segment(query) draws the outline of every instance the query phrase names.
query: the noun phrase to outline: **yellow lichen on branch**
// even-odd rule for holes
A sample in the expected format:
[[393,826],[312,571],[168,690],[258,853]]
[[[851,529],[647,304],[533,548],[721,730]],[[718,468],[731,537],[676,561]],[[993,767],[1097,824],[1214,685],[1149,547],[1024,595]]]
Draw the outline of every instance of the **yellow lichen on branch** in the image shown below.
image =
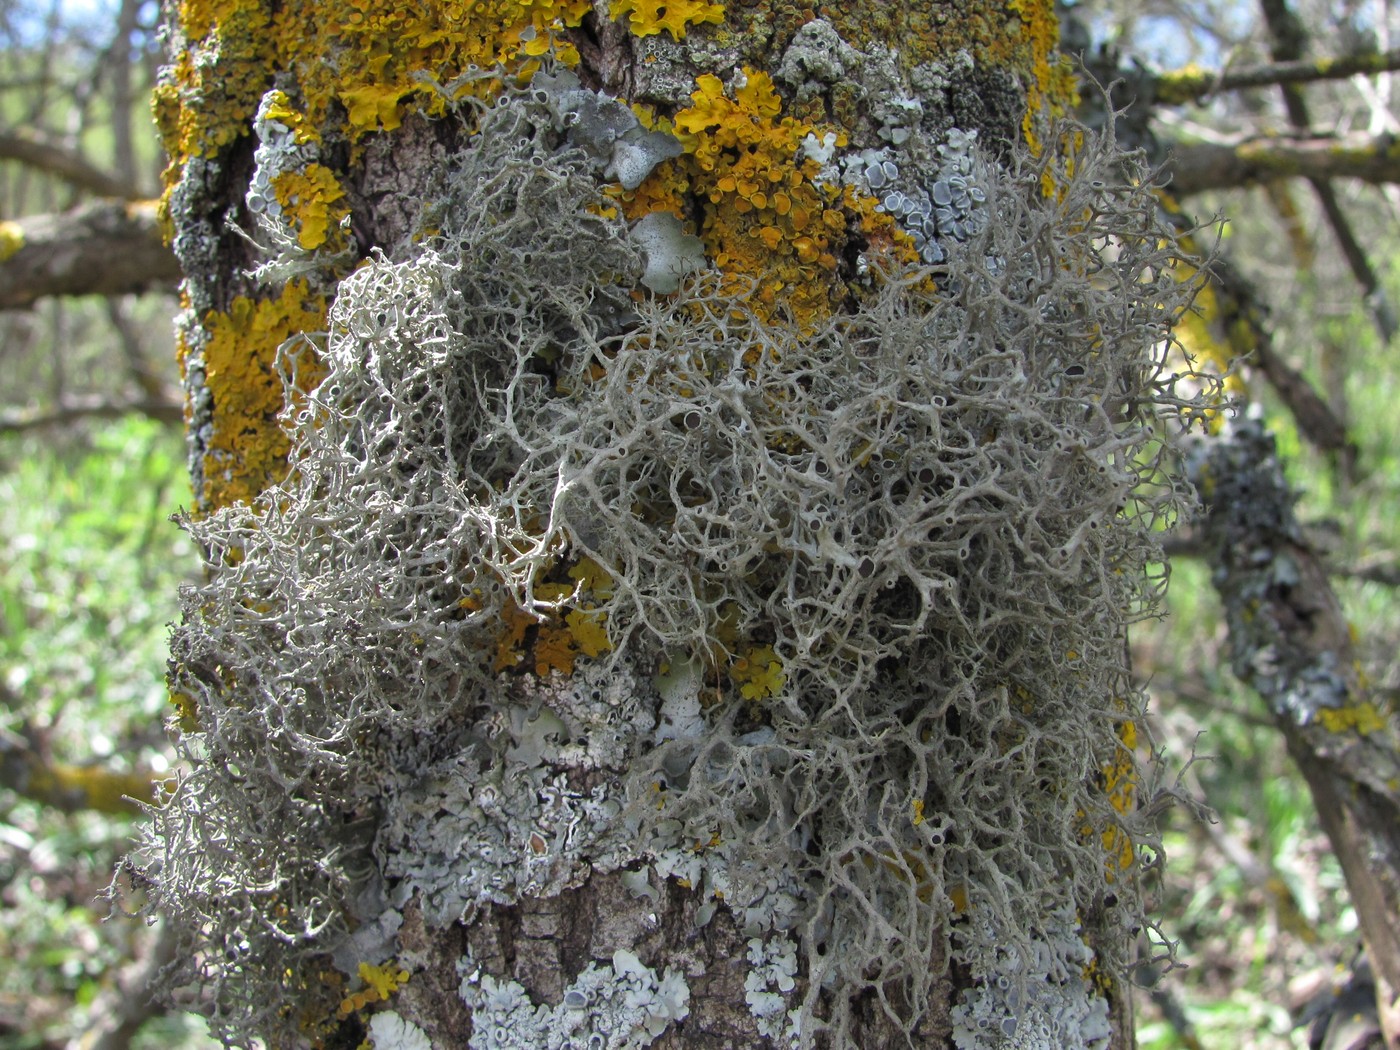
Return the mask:
[[178,9],[184,44],[155,95],[155,110],[172,163],[172,181],[188,157],[211,157],[248,130],[273,71],[292,72],[303,110],[316,134],[335,128],[353,142],[371,131],[396,129],[408,104],[434,116],[445,112],[446,101],[414,76],[423,71],[448,80],[473,66],[488,68],[537,55],[553,41],[558,57],[568,65],[578,61],[577,49],[561,37],[565,29],[578,26],[593,7],[587,0],[488,0],[480,3],[440,0],[414,5],[396,5],[377,0],[345,0],[332,4],[298,0],[277,6],[262,0],[183,0]]

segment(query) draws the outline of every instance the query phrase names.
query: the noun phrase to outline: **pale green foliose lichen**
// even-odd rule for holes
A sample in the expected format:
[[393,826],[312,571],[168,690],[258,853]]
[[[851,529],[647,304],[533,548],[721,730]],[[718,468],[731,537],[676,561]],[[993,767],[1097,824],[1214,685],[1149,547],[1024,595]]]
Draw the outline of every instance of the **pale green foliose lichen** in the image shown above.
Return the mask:
[[521,984],[478,972],[467,960],[459,994],[473,1012],[473,1030],[469,1050],[640,1050],[650,1045],[668,1026],[689,1016],[690,991],[681,973],[668,967],[662,976],[643,964],[631,951],[619,950],[613,953],[610,966],[591,962],[563,994],[560,1004],[553,1006],[534,1004]]

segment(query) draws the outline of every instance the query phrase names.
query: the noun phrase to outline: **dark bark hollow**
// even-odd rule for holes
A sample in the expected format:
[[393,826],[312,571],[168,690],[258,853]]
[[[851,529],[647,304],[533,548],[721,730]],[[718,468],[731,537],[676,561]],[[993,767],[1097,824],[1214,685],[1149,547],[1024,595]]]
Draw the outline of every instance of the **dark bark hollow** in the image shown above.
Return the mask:
[[170,676],[192,765],[134,866],[189,937],[180,979],[199,984],[223,1038],[381,1047],[912,1046],[1099,1048],[1131,1042],[1120,982],[1140,916],[1136,872],[1151,836],[1134,815],[1133,721],[1141,707],[1124,665],[1124,625],[1155,598],[1153,528],[1177,506],[1151,421],[1190,404],[1152,357],[1188,293],[1149,192],[1121,178],[1115,145],[1050,121],[1068,94],[1047,5],[859,5],[818,18],[777,4],[574,2],[421,11],[316,5],[185,7],[160,104],[175,157],[168,202],[190,304],[182,329],[200,513],[187,523],[208,554],[209,582],[188,594]]

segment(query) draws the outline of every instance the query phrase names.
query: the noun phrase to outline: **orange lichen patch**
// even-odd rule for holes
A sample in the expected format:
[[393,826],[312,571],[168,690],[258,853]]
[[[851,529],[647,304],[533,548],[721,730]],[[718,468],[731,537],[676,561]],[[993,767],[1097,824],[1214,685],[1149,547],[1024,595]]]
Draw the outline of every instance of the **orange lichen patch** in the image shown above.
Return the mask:
[[577,657],[595,658],[612,649],[606,630],[607,613],[598,606],[612,594],[612,576],[592,559],[582,558],[567,571],[574,583],[544,583],[534,586],[534,596],[537,601],[557,609],[542,616],[527,612],[510,601],[503,612],[504,629],[498,641],[493,670],[498,672],[516,667],[528,656],[533,659],[530,665],[538,676],[545,677],[553,671],[571,675]]
[[[283,384],[276,368],[277,348],[291,337],[325,328],[327,303],[323,297],[311,294],[304,281],[291,281],[277,298],[255,301],[245,297],[235,299],[227,313],[210,312],[203,320],[207,338],[203,354],[206,380],[213,402],[213,427],[204,451],[204,505],[213,510],[240,501],[249,501],[284,475],[290,443],[277,421],[284,404]],[[309,388],[320,377],[317,368],[305,366],[300,378]]]
[[502,613],[504,629],[497,643],[496,657],[492,667],[496,673],[516,667],[522,660],[528,630],[539,623],[535,618],[521,609],[513,602],[507,602]]
[[1386,726],[1386,720],[1374,704],[1368,701],[1337,708],[1319,708],[1316,718],[1329,733],[1344,733],[1353,732],[1359,735],[1365,735],[1383,730]]
[[339,225],[341,219],[350,213],[344,202],[345,192],[330,169],[320,164],[311,163],[301,172],[289,171],[275,177],[272,186],[285,214],[291,217],[298,225],[298,242],[303,249],[312,250],[323,246],[335,235],[335,240],[341,240]]
[[1029,80],[1022,126],[1023,134],[1033,153],[1038,153],[1041,147],[1037,131],[1047,120],[1064,116],[1077,100],[1073,72],[1067,61],[1055,54],[1059,36],[1059,24],[1052,0],[1008,0],[1007,9],[1019,18],[1022,55],[1021,63],[1028,63]]
[[612,0],[609,10],[610,16],[615,20],[627,16],[630,32],[639,37],[656,35],[665,30],[676,40],[680,40],[685,34],[689,25],[705,23],[722,24],[726,13],[723,4],[706,2],[702,0]]
[[840,189],[817,184],[815,162],[799,159],[800,144],[813,127],[782,114],[783,105],[769,74],[746,67],[730,93],[716,75],[700,75],[691,105],[674,115],[673,128],[686,151],[683,156],[660,166],[637,191],[622,196],[625,212],[632,221],[652,211],[667,210],[683,218],[685,199],[698,201],[703,215],[698,230],[708,257],[737,290],[753,287],[751,302],[764,314],[787,310],[800,325],[810,326],[829,316],[839,292],[834,249],[860,222],[846,210],[855,198],[846,198]]

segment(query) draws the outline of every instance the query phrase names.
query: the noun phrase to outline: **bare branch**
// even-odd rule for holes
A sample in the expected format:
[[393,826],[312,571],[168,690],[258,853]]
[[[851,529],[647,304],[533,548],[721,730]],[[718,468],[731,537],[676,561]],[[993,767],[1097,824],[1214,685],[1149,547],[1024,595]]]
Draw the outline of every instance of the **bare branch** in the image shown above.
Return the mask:
[[1193,66],[1158,74],[1154,82],[1156,102],[1168,105],[1181,105],[1222,92],[1269,86],[1343,79],[1358,75],[1374,75],[1400,69],[1400,49],[1330,58],[1285,61],[1212,71]]
[[117,973],[115,982],[104,988],[88,1013],[90,1025],[79,1037],[69,1041],[68,1050],[128,1050],[134,1037],[145,1022],[167,1012],[167,1005],[159,994],[159,979],[162,971],[174,958],[178,942],[174,929],[168,922],[162,922],[141,953]]
[[179,424],[183,423],[183,408],[179,400],[172,396],[144,397],[114,400],[99,397],[67,398],[58,405],[40,409],[25,409],[0,413],[0,433],[12,433],[68,424],[85,419],[110,419],[132,414],[141,414],[164,423]]
[[144,196],[135,185],[96,167],[74,152],[44,139],[30,130],[10,129],[0,133],[0,159],[16,161],[51,175],[55,175],[78,187],[104,197],[114,197],[126,200],[135,200]]
[[1381,557],[1368,559],[1351,566],[1331,566],[1328,571],[1333,577],[1359,580],[1365,582],[1370,582],[1389,587],[1400,587],[1400,561],[1391,556],[1387,555]]
[[1171,189],[1178,196],[1188,196],[1210,190],[1226,189],[1298,177],[1311,179],[1352,178],[1375,184],[1400,182],[1400,151],[1391,137],[1357,133],[1340,136],[1256,136],[1229,144],[1174,144]]
[[128,203],[99,200],[67,213],[32,216],[0,225],[0,309],[26,308],[47,295],[115,295],[172,286],[180,276],[179,264],[161,236],[154,202]]

